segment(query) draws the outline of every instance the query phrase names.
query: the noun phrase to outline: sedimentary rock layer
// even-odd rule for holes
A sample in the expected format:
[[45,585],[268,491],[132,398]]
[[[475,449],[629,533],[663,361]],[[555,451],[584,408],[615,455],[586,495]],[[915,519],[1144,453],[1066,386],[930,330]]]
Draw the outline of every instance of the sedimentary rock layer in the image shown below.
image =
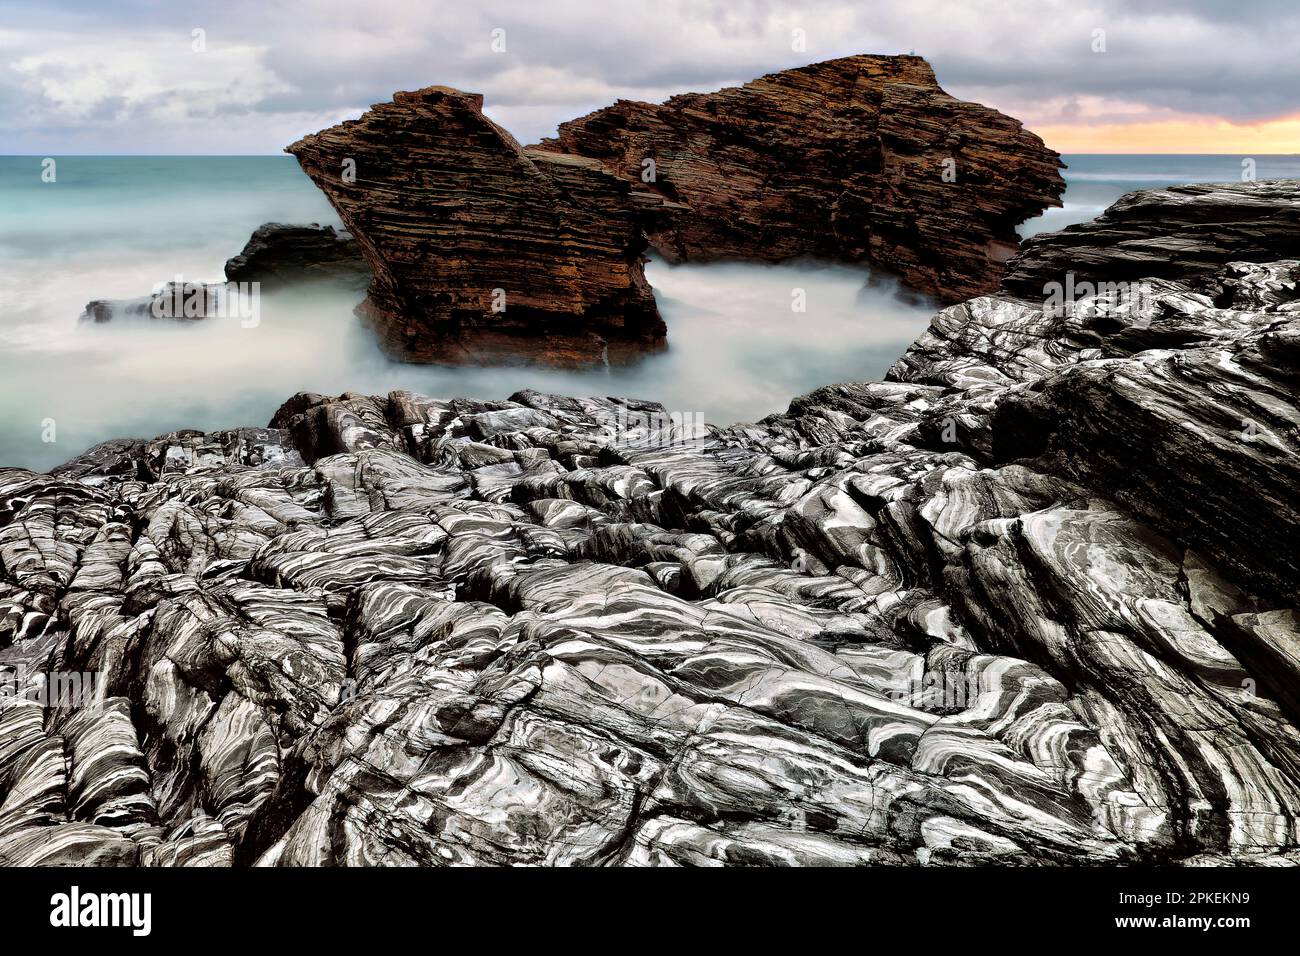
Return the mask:
[[289,147],[355,236],[375,276],[364,312],[390,354],[413,361],[484,362],[519,360],[565,365],[615,360],[662,346],[664,327],[641,268],[647,241],[672,261],[741,258],[773,261],[803,256],[877,265],[946,302],[995,289],[1016,243],[1015,226],[1059,201],[1059,156],[1009,116],[944,94],[927,63],[918,57],[854,56],[772,74],[739,88],[675,97],[661,105],[625,102],[561,126],[558,138],[526,149],[482,114],[482,97],[438,86],[399,95],[356,119],[305,138]]
[[646,183],[684,207],[648,233],[655,248],[672,261],[736,258],[774,261],[801,256],[876,265],[898,274],[909,285],[948,303],[996,290],[1006,261],[1017,248],[1016,225],[1058,202],[1064,184],[1058,171],[1060,157],[1014,119],[990,108],[952,98],[939,87],[930,65],[918,56],[860,56],[842,58],[766,75],[747,84],[713,93],[678,95],[661,104],[622,101],[559,127],[558,138],[540,143],[543,148],[595,158],[632,183]]
[[1126,281],[1145,278],[1186,278],[1215,272],[1232,261],[1267,262],[1300,257],[1300,200],[1291,181],[1260,181],[1222,184],[1190,184],[1136,191],[1123,197],[1094,220],[1070,226],[1061,232],[1029,238],[1008,268],[1003,287],[1020,295],[1042,296],[1047,283],[1064,283],[1068,272],[1079,282]]
[[665,329],[641,267],[645,245],[631,188],[594,161],[527,150],[482,114],[482,96],[432,86],[375,106],[360,118],[307,137],[289,147],[353,233],[374,275],[365,312],[390,354],[415,361],[490,362],[514,356],[557,364],[581,364],[661,345]]
[[1300,336],[1300,261],[1231,264],[1212,276],[1158,280],[1136,305],[1093,295],[1056,312],[1010,296],[982,296],[944,310],[882,382],[826,385],[759,423],[699,431],[654,403],[519,393],[504,401],[439,400],[410,393],[292,397],[268,427],[106,444],[48,475],[0,469],[0,663],[14,687],[73,686],[69,676],[90,675],[90,706],[52,706],[29,692],[0,699],[0,862],[168,865],[731,864],[1278,862],[1300,860],[1300,581],[1294,341]]

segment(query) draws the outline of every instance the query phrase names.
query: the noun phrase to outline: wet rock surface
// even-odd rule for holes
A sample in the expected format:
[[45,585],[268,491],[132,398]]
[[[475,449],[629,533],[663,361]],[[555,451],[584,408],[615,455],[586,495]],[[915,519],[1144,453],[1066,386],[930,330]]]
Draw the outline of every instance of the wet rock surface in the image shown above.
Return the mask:
[[1067,227],[1064,231],[1027,239],[1015,259],[1009,264],[1003,286],[1016,294],[1043,296],[1045,283],[1064,283],[1068,272],[1076,281],[1113,282],[1150,278],[1187,277],[1212,273],[1233,261],[1264,262],[1300,258],[1300,200],[1293,181],[1252,181],[1239,183],[1187,184],[1133,192],[1123,197],[1096,219]]
[[0,666],[26,687],[91,674],[94,706],[58,707],[19,694],[0,701],[0,861],[137,865],[1115,863],[1293,862],[1300,857],[1300,622],[1296,608],[1299,262],[1232,263],[1210,275],[1156,279],[1136,308],[1092,295],[1058,312],[1010,295],[981,296],[944,310],[882,382],[826,385],[759,423],[697,430],[654,403],[521,392],[504,401],[441,400],[409,393],[293,396],[268,427],[102,445],[48,475],[0,469]]

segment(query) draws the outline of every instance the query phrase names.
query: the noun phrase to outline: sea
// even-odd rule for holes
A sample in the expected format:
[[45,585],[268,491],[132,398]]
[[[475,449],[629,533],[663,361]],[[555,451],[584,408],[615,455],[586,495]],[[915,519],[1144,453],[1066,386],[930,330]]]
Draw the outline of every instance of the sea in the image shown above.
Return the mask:
[[[791,398],[828,382],[877,379],[923,330],[937,308],[934,303],[869,270],[817,263],[672,265],[652,259],[646,271],[668,327],[669,348],[631,366],[574,370],[509,367],[457,368],[404,364],[387,360],[353,312],[360,294],[324,285],[262,293],[256,323],[236,315],[190,323],[121,319],[99,325],[79,320],[90,300],[138,298],[167,281],[218,281],[226,259],[239,252],[256,226],[267,221],[339,224],[325,199],[289,156],[151,157],[126,156],[0,157],[0,465],[45,470],[110,437],[151,437],[180,428],[212,429],[266,424],[281,403],[297,391],[382,393],[403,388],[438,397],[505,398],[523,387],[574,395],[623,395],[660,401],[671,410],[721,424],[754,420],[786,408]],[[1066,155],[1064,205],[1022,225],[1024,236],[1091,219],[1127,191],[1174,183],[1241,180],[1244,158],[1238,155]],[[1300,155],[1251,157],[1256,178],[1300,178]]]

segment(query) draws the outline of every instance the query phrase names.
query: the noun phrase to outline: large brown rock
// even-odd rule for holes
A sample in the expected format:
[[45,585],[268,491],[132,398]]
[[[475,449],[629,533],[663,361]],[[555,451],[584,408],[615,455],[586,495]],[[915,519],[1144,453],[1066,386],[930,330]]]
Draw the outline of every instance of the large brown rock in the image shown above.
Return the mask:
[[802,256],[879,266],[945,302],[995,290],[1017,242],[1015,226],[1059,199],[1059,156],[1009,116],[952,98],[939,87],[930,66],[919,57],[854,56],[772,74],[738,88],[675,97],[660,105],[624,101],[560,127],[558,138],[527,149],[482,114],[482,97],[439,86],[402,94],[355,119],[307,137],[287,148],[331,200],[375,274],[363,311],[392,355],[416,361],[485,363],[514,359],[566,365],[617,360],[662,344],[665,331],[641,265],[648,242],[671,261],[734,258],[775,261]]
[[560,126],[558,138],[542,142],[543,148],[595,157],[632,182],[643,182],[653,161],[654,188],[687,207],[650,232],[651,245],[672,261],[739,258],[775,261],[801,256],[878,265],[898,274],[906,283],[947,303],[996,290],[1005,264],[1017,247],[1016,225],[1058,203],[1064,187],[1058,155],[1014,119],[988,107],[955,99],[940,88],[929,64],[921,57],[858,55],[767,75],[744,85],[707,94],[684,94],[657,105],[625,100]]
[[640,264],[645,245],[630,187],[594,161],[523,149],[513,137],[482,114],[482,97],[442,87],[396,94],[393,102],[377,105],[361,117],[307,137],[287,148],[332,202],[375,274],[364,310],[390,354],[416,361],[485,362],[520,356],[553,364],[579,364],[661,344],[665,330]]

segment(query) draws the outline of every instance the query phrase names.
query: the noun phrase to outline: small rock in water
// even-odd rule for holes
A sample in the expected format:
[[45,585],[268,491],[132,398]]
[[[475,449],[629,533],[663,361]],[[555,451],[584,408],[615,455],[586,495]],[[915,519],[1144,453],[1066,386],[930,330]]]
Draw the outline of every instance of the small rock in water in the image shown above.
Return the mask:
[[338,281],[363,290],[370,279],[370,271],[361,254],[355,239],[348,232],[339,232],[329,225],[291,225],[280,223],[265,223],[253,233],[241,253],[225,262],[225,275],[228,282],[257,281],[266,290],[307,281]]
[[123,319],[141,319],[186,322],[217,318],[236,318],[246,323],[256,324],[260,319],[260,284],[256,282],[192,282],[181,280],[162,284],[149,295],[131,299],[90,301],[80,317],[80,321],[101,324]]

